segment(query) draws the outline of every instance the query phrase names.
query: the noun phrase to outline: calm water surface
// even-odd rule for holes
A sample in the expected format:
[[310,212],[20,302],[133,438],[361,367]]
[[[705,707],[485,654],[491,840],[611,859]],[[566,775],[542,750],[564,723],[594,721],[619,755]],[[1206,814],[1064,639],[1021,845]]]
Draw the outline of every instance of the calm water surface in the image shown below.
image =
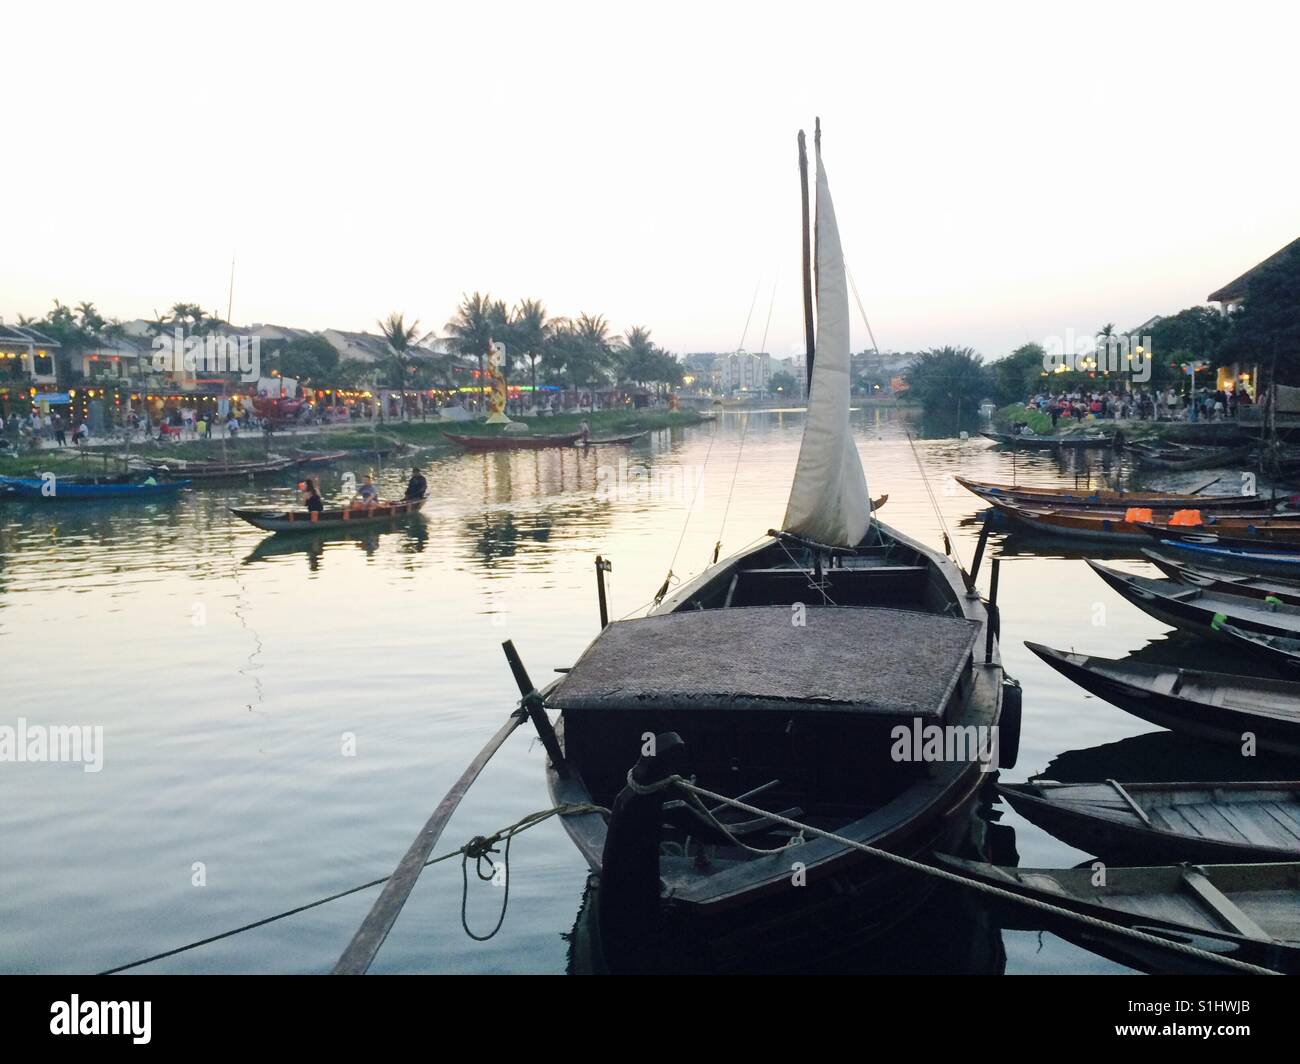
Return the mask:
[[[425,464],[432,498],[420,523],[354,540],[271,538],[229,516],[229,505],[290,499],[293,482],[183,493],[175,502],[87,507],[0,503],[0,652],[5,680],[0,723],[103,725],[104,769],[92,774],[72,764],[0,764],[0,971],[90,973],[173,947],[389,873],[448,786],[518,702],[499,644],[510,637],[539,685],[574,660],[598,630],[592,559],[599,552],[612,559],[611,603],[616,616],[644,606],[671,566],[685,577],[705,566],[719,537],[726,556],[780,522],[802,428],[800,412],[728,413],[715,424],[656,434],[632,447],[433,457]],[[1002,554],[1003,657],[1026,691],[1020,763],[1001,778],[1016,782],[1051,766],[1054,777],[1174,778],[1233,771],[1209,754],[1148,726],[1073,687],[1022,647],[1023,638],[1115,657],[1131,652],[1206,662],[1220,650],[1163,638],[1169,630],[1113,595],[1075,556],[997,535],[989,550]],[[461,875],[458,860],[426,870],[374,968],[394,972],[565,972],[587,880],[586,866],[554,819],[515,840],[509,915],[495,939],[477,944],[460,929]],[[854,414],[872,495],[890,494],[884,520],[934,547],[942,543],[927,481],[964,562],[973,556],[979,501],[951,481],[953,472],[990,479],[1073,484],[1076,474],[1047,457],[1000,453],[980,438],[918,441],[925,478],[894,412]],[[373,901],[374,889],[144,968],[156,972],[326,972]],[[1126,971],[1050,935],[999,929],[971,905],[939,902],[924,924],[854,962],[867,970],[915,970],[929,931],[957,919],[986,939],[969,968],[1002,968],[1010,972]],[[521,728],[490,764],[445,832],[439,853],[549,806],[540,744]],[[1067,866],[1086,859],[999,805],[1024,865]],[[502,891],[471,879],[470,926],[486,931],[496,920]],[[402,470],[381,471],[386,493],[401,493]],[[338,489],[342,469],[324,475],[325,495]]]

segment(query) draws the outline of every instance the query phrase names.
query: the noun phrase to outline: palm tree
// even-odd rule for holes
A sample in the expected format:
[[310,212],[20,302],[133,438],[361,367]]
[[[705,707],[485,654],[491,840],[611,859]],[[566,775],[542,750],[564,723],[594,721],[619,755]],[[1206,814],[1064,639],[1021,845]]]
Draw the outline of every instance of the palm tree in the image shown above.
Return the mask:
[[447,323],[446,328],[453,345],[460,354],[478,357],[479,393],[481,399],[483,382],[485,378],[484,361],[489,352],[488,346],[496,336],[505,336],[508,326],[508,316],[504,302],[491,299],[490,295],[477,292],[464,296],[455,317]]
[[381,335],[393,353],[396,376],[395,387],[402,388],[406,387],[408,370],[408,351],[417,341],[419,330],[418,320],[407,326],[404,321],[404,314],[393,312],[386,319],[377,322]]
[[620,381],[625,380],[644,385],[654,379],[656,368],[655,357],[658,353],[658,349],[651,339],[650,329],[639,326],[635,326],[627,330],[616,349],[615,370]]
[[551,325],[545,306],[539,300],[525,299],[516,305],[510,319],[510,339],[523,355],[529,359],[532,391],[534,406],[537,400],[537,361],[542,356]]

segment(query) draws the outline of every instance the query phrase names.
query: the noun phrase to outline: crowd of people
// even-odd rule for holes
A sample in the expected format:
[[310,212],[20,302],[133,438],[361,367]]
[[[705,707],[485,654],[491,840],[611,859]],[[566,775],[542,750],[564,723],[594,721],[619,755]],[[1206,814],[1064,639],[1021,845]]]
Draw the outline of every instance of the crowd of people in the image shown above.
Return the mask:
[[1078,391],[1057,393],[1041,392],[1026,400],[1026,406],[1049,415],[1055,428],[1062,420],[1081,421],[1089,417],[1116,420],[1135,419],[1153,421],[1212,421],[1238,417],[1242,408],[1252,405],[1251,395],[1244,389],[1197,389],[1187,395],[1171,387],[1162,389],[1115,392]]
[[0,441],[7,441],[32,446],[40,446],[45,441],[51,442],[57,447],[80,444],[90,437],[89,425],[83,420],[74,421],[55,411],[48,414],[34,411],[25,416],[6,418],[0,413]]

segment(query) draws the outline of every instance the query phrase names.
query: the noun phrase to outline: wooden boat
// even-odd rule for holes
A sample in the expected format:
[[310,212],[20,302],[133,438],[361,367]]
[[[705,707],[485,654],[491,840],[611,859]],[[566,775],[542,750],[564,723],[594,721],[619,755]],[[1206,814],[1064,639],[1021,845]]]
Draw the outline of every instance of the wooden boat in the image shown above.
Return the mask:
[[208,481],[238,479],[278,473],[293,467],[296,461],[291,457],[274,456],[265,460],[228,462],[201,460],[146,459],[147,463],[154,471],[165,475],[178,471],[192,481]]
[[1219,626],[1228,623],[1252,632],[1289,638],[1300,637],[1300,608],[1264,602],[1254,598],[1182,585],[1170,580],[1158,580],[1126,574],[1089,560],[1087,564],[1111,587],[1134,605],[1167,624],[1207,637],[1219,637]]
[[[1049,508],[1025,506],[1006,501],[990,500],[995,508],[1014,522],[1041,535],[1111,543],[1148,544],[1153,533],[1183,531],[1177,526],[1170,528],[1167,514],[1162,521],[1129,520],[1130,511],[1122,509]],[[1269,511],[1230,511],[1222,515],[1202,510],[1203,524],[1196,527],[1196,534],[1201,535],[1217,530],[1233,535],[1251,535],[1266,539],[1300,536],[1300,519],[1271,516]]]
[[1163,973],[1208,974],[1234,970],[1207,957],[1189,955],[1174,947],[1184,942],[1228,958],[1284,973],[1300,973],[1300,863],[1193,865],[1150,867],[1108,867],[1102,886],[1093,868],[1055,869],[1009,868],[944,856],[942,864],[969,877],[1080,914],[1170,939],[1169,950],[1096,927],[1026,909],[1033,926],[1048,928],[1101,953],[1147,971]]
[[1251,458],[1253,446],[1224,447],[1177,445],[1151,446],[1132,443],[1125,448],[1137,457],[1141,464],[1155,468],[1187,471],[1220,467]]
[[[916,857],[953,844],[969,829],[969,814],[988,775],[974,748],[939,762],[897,758],[896,727],[950,726],[993,737],[1000,722],[1016,717],[1018,687],[1004,676],[988,609],[950,559],[874,520],[849,423],[847,285],[824,171],[818,166],[818,336],[809,411],[784,526],[670,592],[667,580],[646,617],[610,623],[566,673],[542,692],[539,709],[557,714],[546,778],[555,803],[593,803],[613,811],[562,817],[562,825],[601,882],[601,926],[606,950],[614,940],[623,961],[654,952],[661,920],[703,922],[709,935],[822,895],[850,889],[880,900],[879,912],[899,920],[928,893],[928,881],[835,841],[815,837],[796,850],[808,890],[790,891],[790,829],[769,819],[719,807],[722,832],[673,792],[646,792],[643,785],[671,771],[693,777],[699,784],[862,842]],[[645,757],[647,737],[655,737],[655,757]]]
[[1244,733],[1254,734],[1261,749],[1291,757],[1300,756],[1300,683],[1187,669],[1127,660],[1117,660],[1064,652],[1027,641],[1026,646],[1056,670],[1086,690],[1125,711],[1166,729],[1203,739],[1242,747]]
[[146,482],[136,475],[129,479],[112,475],[102,480],[93,477],[75,476],[57,476],[48,481],[44,478],[0,477],[0,482],[9,493],[16,497],[49,501],[86,501],[159,498],[172,496],[190,485],[190,480],[167,480],[151,483]]
[[1116,443],[1115,433],[1085,433],[1072,435],[1054,436],[1023,435],[986,431],[980,434],[1000,445],[1021,449],[1047,450],[1061,448],[1110,448]]
[[1194,545],[1237,548],[1250,550],[1262,548],[1300,557],[1300,520],[1290,515],[1266,519],[1255,518],[1236,520],[1231,518],[1208,521],[1203,526],[1189,527],[1171,527],[1158,523],[1143,524],[1142,529],[1149,536],[1163,542],[1172,540]]
[[1170,579],[1186,585],[1263,600],[1275,600],[1291,606],[1300,606],[1300,584],[1276,578],[1267,578],[1221,569],[1199,567],[1150,549],[1145,549],[1141,552]]
[[1241,863],[1300,860],[1300,782],[1166,783],[1128,782],[1063,783],[1039,778],[1025,784],[997,786],[998,791],[1021,815],[1074,848],[1116,864],[1135,858],[1142,864],[1186,861],[1216,863]]
[[323,451],[294,450],[294,463],[300,468],[309,468],[324,467],[347,458],[351,452],[345,450]]
[[315,513],[304,510],[293,511],[241,508],[232,508],[231,513],[258,528],[276,533],[319,532],[329,529],[348,529],[394,522],[418,513],[427,499],[416,499],[347,508],[330,509]]
[[1182,533],[1176,534],[1167,529],[1161,530],[1144,528],[1160,553],[1186,560],[1199,567],[1204,566],[1241,573],[1254,577],[1271,577],[1296,582],[1300,581],[1300,553],[1286,545],[1249,543],[1237,545],[1226,543],[1218,535],[1202,532],[1190,536]]
[[1031,507],[1097,509],[1140,507],[1164,510],[1199,508],[1216,512],[1261,509],[1265,504],[1256,494],[1230,494],[1208,495],[1177,493],[1119,491],[1096,488],[1085,489],[1031,485],[1012,485],[972,480],[956,475],[955,480],[969,491],[989,502],[1006,501]]
[[466,435],[444,432],[444,436],[458,445],[470,451],[493,451],[519,449],[538,449],[568,446],[579,440],[581,433],[545,434],[531,434],[527,433],[482,435]]
[[585,443],[579,438],[576,445],[583,446],[603,446],[629,443],[644,438],[649,435],[650,429],[639,432],[620,436],[601,438],[590,438]]
[[1229,623],[1220,623],[1218,633],[1243,649],[1256,653],[1270,660],[1275,664],[1300,676],[1300,639],[1248,631]]

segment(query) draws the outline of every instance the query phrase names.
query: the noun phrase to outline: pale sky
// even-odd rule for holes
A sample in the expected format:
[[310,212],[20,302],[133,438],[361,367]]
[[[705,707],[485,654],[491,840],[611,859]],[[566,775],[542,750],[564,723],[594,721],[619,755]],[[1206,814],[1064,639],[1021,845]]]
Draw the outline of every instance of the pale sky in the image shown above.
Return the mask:
[[[761,289],[746,347],[757,348],[774,278],[778,286],[767,349],[780,356],[801,348],[795,132],[818,116],[846,254],[882,349],[968,343],[992,359],[1024,341],[1140,321],[1190,305],[1300,234],[1300,138],[1296,134],[1295,49],[1300,27],[1296,4],[1139,4],[645,3],[275,4],[8,4],[3,16],[0,315],[44,314],[53,299],[94,301],[103,313],[129,319],[187,300],[224,314],[232,253],[237,258],[233,320],[366,330],[393,309],[440,331],[465,290],[542,299],[553,314],[605,313],[616,331],[641,323],[674,352],[735,349],[756,287]],[[868,344],[855,310],[854,348]]]

